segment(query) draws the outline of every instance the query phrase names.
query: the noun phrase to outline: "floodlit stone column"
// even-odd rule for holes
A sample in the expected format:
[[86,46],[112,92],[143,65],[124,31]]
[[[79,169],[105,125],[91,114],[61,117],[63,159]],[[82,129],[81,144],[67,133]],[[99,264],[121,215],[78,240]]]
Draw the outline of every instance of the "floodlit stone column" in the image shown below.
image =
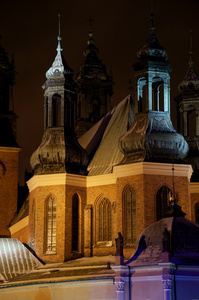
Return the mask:
[[173,281],[170,276],[165,278],[163,275],[163,279],[162,281],[164,289],[164,300],[171,300],[173,299],[172,294]]
[[115,284],[117,291],[116,289],[117,296],[117,300],[123,300],[124,298],[124,281],[120,280],[122,281],[116,281]]

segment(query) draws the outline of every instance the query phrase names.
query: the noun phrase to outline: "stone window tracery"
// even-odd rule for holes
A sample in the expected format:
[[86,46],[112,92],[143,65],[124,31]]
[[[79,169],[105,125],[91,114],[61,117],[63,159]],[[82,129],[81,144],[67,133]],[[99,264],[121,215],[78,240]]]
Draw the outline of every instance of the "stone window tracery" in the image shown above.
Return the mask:
[[50,195],[47,200],[46,203],[46,219],[45,217],[46,229],[46,254],[55,254],[56,252],[56,200],[54,196]]
[[136,193],[134,189],[130,186],[126,186],[123,191],[123,228],[124,244],[126,245],[130,245],[134,243],[135,243],[136,237]]
[[96,206],[96,224],[97,242],[111,241],[112,239],[111,220],[111,204],[108,198],[101,198],[103,199],[99,200]]

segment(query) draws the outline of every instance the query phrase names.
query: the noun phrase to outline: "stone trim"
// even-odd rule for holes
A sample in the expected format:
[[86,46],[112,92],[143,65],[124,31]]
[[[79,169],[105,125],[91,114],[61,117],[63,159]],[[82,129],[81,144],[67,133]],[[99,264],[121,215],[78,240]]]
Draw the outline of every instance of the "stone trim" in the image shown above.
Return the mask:
[[22,148],[18,147],[1,147],[0,145],[0,152],[19,152],[23,149]]
[[[157,175],[172,176],[172,164],[158,163],[142,162],[132,164],[113,166],[113,173],[91,176],[78,175],[65,173],[51,174],[35,175],[27,182],[30,192],[39,186],[65,185],[84,187],[84,188],[105,185],[116,184],[117,178],[130,176],[143,174],[152,175]],[[191,165],[175,164],[174,167],[175,169],[174,176],[178,176],[187,177],[189,181],[192,174],[192,169]]]

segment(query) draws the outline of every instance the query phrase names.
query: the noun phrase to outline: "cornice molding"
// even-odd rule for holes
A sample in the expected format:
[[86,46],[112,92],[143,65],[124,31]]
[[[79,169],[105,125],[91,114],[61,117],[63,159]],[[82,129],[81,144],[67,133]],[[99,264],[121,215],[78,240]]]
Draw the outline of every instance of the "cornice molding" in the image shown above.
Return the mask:
[[[96,186],[105,185],[116,184],[117,178],[130,176],[141,175],[139,174],[172,176],[172,164],[152,163],[140,162],[126,165],[122,165],[114,166],[113,173],[91,176],[78,175],[65,173],[53,174],[35,175],[27,182],[30,192],[36,188],[40,186],[62,185],[66,185],[83,187],[87,188]],[[193,170],[192,169],[191,165],[180,165],[174,164],[174,176],[180,176],[187,177],[189,181]]]
[[[121,177],[144,174],[151,175],[161,175],[172,176],[172,172],[173,164],[159,163],[144,162],[140,162],[138,163],[123,165],[114,166],[113,170],[113,174],[114,172],[116,178]],[[189,181],[193,171],[191,165],[179,164],[174,164],[174,176],[178,176],[187,177]]]
[[1,147],[0,145],[0,152],[19,152],[23,149],[22,148],[18,147]]

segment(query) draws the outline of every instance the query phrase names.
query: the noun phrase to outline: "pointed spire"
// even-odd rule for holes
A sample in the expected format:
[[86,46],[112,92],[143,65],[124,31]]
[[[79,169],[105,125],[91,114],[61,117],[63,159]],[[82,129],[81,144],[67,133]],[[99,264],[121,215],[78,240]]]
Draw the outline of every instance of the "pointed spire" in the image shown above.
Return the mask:
[[193,45],[192,34],[192,30],[190,30],[190,47],[189,56],[188,69],[186,75],[184,79],[181,83],[178,88],[181,93],[185,93],[194,92],[198,93],[199,91],[199,77],[194,67],[193,52]]
[[95,42],[93,38],[93,32],[92,28],[93,22],[94,22],[92,18],[90,16],[89,21],[90,28],[89,33],[89,40],[87,41],[87,45],[88,45],[85,50],[84,53],[85,57],[86,56],[90,55],[88,54],[97,55],[98,51],[97,47],[95,46]]
[[51,67],[46,73],[46,77],[47,79],[49,78],[56,73],[63,73],[64,71],[64,66],[63,64],[61,52],[62,52],[61,42],[62,38],[60,34],[60,20],[61,16],[62,15],[58,14],[58,19],[59,33],[57,37],[58,43],[57,49],[57,54],[53,63]]

